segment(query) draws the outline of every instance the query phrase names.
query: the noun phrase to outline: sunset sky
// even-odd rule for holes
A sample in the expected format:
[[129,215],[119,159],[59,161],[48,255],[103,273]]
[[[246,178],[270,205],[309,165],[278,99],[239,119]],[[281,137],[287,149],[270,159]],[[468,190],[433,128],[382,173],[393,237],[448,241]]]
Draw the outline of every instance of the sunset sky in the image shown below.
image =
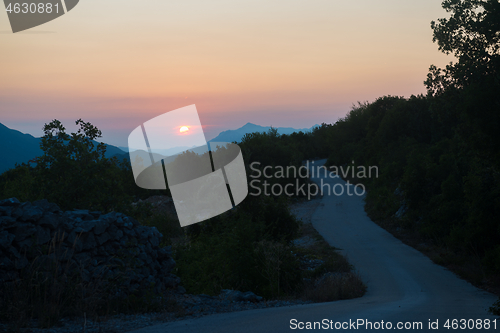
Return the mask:
[[383,95],[409,96],[426,92],[423,83],[431,63],[441,67],[454,59],[439,52],[432,40],[431,21],[449,15],[442,9],[440,0],[350,0],[346,1],[330,0],[210,0],[82,0],[72,11],[49,23],[15,34],[11,32],[6,12],[0,10],[0,124],[41,137],[43,124],[59,118],[71,132],[75,120],[81,118],[102,129],[104,142],[125,147],[131,131],[145,121],[169,111],[192,104],[196,106],[208,140],[223,130],[238,128],[249,122],[265,126],[305,128],[322,122],[331,123],[344,116],[357,101],[371,101]]

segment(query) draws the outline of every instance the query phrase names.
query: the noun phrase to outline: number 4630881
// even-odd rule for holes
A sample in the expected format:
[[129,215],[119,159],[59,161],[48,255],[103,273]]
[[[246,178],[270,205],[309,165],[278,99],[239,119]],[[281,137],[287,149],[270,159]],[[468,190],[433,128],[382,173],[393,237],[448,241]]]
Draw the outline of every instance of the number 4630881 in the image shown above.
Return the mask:
[[38,13],[42,14],[43,13],[52,13],[54,10],[57,14],[59,11],[59,5],[57,2],[54,6],[52,3],[45,3],[41,2],[37,4],[35,3],[9,3],[5,10],[9,13],[32,13],[30,14]]
[[497,326],[497,320],[481,319],[473,320],[475,319],[454,319],[452,320],[448,319],[443,326],[448,329],[474,329],[478,330],[483,329],[492,329],[496,330]]

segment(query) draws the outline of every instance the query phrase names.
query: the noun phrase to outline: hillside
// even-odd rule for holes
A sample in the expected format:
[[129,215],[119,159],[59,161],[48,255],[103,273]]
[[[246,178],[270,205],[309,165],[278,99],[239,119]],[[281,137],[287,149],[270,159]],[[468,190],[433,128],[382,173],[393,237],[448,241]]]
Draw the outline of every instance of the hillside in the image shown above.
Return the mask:
[[11,129],[0,123],[0,154],[2,157],[0,160],[0,173],[14,167],[16,163],[28,162],[31,159],[42,154],[42,152],[39,146],[39,138],[36,138],[28,134],[24,134],[19,131]]

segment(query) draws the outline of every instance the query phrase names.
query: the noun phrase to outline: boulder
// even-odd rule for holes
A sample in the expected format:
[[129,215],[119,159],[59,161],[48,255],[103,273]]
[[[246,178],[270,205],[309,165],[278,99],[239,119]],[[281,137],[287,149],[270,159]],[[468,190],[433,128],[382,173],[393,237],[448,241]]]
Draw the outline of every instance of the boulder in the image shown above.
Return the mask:
[[219,297],[222,299],[228,300],[234,302],[244,302],[248,301],[251,302],[258,302],[263,300],[263,298],[254,294],[253,292],[249,291],[244,293],[240,291],[234,290],[223,289],[220,294]]

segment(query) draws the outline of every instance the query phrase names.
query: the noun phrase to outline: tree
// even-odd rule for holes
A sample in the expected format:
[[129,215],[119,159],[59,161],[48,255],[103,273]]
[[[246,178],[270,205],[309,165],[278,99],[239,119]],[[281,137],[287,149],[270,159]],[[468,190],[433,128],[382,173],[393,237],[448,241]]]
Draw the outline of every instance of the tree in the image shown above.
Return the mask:
[[0,197],[16,197],[22,201],[33,201],[41,199],[46,199],[59,205],[63,210],[78,209],[100,210],[106,212],[113,210],[125,212],[129,210],[133,197],[143,198],[152,192],[139,188],[135,184],[130,164],[126,159],[120,163],[116,157],[110,158],[105,158],[106,148],[105,143],[98,143],[94,140],[101,136],[101,131],[91,124],[80,119],[75,122],[80,127],[76,133],[67,134],[63,125],[58,119],[44,125],[44,135],[41,139],[40,146],[44,154],[32,160],[27,164],[23,163],[15,168],[0,175]]
[[433,42],[437,42],[439,50],[447,54],[453,54],[459,62],[448,64],[444,70],[432,65],[425,84],[430,95],[439,94],[451,88],[463,88],[475,82],[481,81],[488,77],[494,79],[498,84],[499,78],[500,50],[500,2],[496,0],[444,0],[441,5],[446,11],[452,13],[451,17],[438,19],[438,22],[432,21],[430,26],[433,30]]
[[103,161],[105,158],[106,147],[104,143],[99,143],[96,148],[94,140],[102,135],[101,131],[90,123],[80,119],[76,121],[76,125],[81,125],[76,134],[72,132],[71,136],[65,133],[65,128],[59,120],[53,120],[50,124],[45,124],[43,128],[44,134],[41,140],[40,147],[45,154],[37,159],[37,164],[45,168],[49,167],[65,159],[85,164]]
[[113,209],[117,209],[120,204],[130,200],[124,190],[125,176],[126,170],[122,169],[114,158],[110,159],[105,157],[106,147],[104,143],[96,144],[95,139],[101,137],[101,131],[90,123],[78,119],[75,124],[81,126],[76,133],[66,134],[65,128],[59,120],[54,120],[43,127],[44,135],[41,140],[40,146],[44,154],[36,159],[35,173],[38,177],[41,188],[42,197],[59,204],[63,209],[82,208],[107,211]]

